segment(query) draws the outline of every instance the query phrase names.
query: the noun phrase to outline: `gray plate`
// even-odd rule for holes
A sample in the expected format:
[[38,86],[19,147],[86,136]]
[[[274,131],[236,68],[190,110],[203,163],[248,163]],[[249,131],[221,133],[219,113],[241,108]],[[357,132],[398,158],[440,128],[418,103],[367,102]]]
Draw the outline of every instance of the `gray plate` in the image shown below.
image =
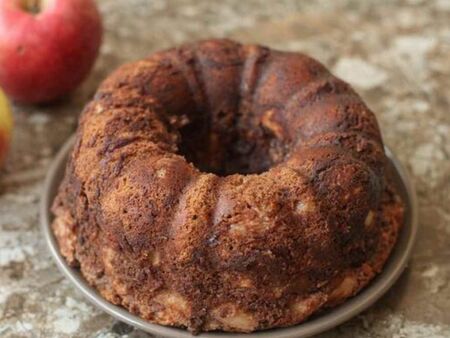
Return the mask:
[[[346,321],[366,309],[382,296],[393,284],[398,278],[404,269],[414,244],[418,228],[416,195],[411,181],[407,173],[398,160],[390,150],[386,148],[387,155],[390,160],[390,165],[400,192],[406,202],[405,223],[401,231],[396,245],[381,274],[372,281],[369,286],[343,304],[314,317],[304,323],[291,327],[261,331],[249,334],[235,334],[218,332],[201,334],[196,337],[209,338],[298,338],[307,337],[325,331]],[[117,319],[143,330],[157,335],[176,338],[193,337],[188,331],[181,329],[168,327],[150,323],[130,313],[124,308],[111,304],[101,297],[85,280],[78,270],[70,267],[61,255],[51,229],[52,215],[49,210],[63,176],[66,162],[74,141],[73,136],[62,148],[57,155],[48,172],[45,182],[40,208],[40,218],[43,233],[50,250],[59,268],[66,277],[95,305]]]

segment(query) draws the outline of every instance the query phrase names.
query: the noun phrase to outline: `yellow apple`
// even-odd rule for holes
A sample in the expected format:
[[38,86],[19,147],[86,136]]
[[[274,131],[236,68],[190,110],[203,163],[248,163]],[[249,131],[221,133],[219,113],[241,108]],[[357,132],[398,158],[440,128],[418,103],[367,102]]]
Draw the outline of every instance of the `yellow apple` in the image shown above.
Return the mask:
[[13,124],[12,116],[10,106],[6,97],[0,89],[0,166],[2,165],[5,159],[7,151],[9,148],[10,143]]

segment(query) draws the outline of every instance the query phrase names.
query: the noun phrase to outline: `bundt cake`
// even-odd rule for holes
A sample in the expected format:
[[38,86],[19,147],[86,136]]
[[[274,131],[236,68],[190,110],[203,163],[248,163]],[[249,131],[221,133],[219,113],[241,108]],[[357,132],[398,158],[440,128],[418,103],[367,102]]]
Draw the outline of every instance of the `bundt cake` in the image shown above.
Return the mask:
[[64,178],[53,206],[55,217],[52,227],[62,254],[70,265],[79,268],[86,280],[108,300],[151,322],[187,328],[194,332],[216,330],[245,332],[297,324],[323,309],[337,305],[363,288],[382,268],[395,242],[403,220],[403,204],[387,174],[384,148],[375,116],[348,84],[335,77],[319,62],[303,54],[282,52],[255,45],[244,45],[228,40],[207,40],[156,53],[143,60],[124,65],[107,78],[81,115],[74,148],[69,159]]

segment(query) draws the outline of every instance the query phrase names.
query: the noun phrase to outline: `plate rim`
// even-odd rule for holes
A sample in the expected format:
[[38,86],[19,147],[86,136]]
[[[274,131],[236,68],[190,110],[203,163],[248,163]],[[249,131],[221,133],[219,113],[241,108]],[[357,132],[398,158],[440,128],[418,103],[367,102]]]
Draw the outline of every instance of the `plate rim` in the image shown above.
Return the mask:
[[[195,335],[184,329],[160,325],[146,321],[130,313],[124,308],[108,302],[92,287],[86,282],[81,274],[74,268],[70,267],[60,253],[51,228],[51,215],[50,208],[54,198],[55,188],[61,182],[56,182],[59,173],[64,170],[68,155],[75,141],[75,135],[72,135],[63,145],[52,162],[45,178],[40,203],[40,224],[45,241],[58,268],[93,305],[119,320],[144,331],[169,338],[190,338],[194,337],[209,338],[294,338],[308,337],[328,330],[345,322],[368,308],[381,298],[398,279],[406,266],[417,238],[418,226],[418,204],[414,185],[409,174],[393,152],[385,145],[386,155],[391,162],[399,177],[404,188],[407,200],[406,202],[410,221],[403,225],[396,243],[381,273],[356,295],[347,300],[341,305],[303,323],[293,326],[253,332],[253,333],[206,332]],[[399,252],[401,244],[404,248]]]

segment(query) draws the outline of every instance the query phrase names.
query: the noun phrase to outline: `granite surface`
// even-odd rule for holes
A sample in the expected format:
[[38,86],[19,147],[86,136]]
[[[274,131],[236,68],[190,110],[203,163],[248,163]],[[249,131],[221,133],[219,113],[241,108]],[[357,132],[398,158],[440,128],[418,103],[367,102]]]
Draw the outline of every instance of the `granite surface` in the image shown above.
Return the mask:
[[410,264],[396,285],[372,308],[343,325],[319,336],[323,338],[352,337],[450,337],[450,20],[450,0],[422,1],[262,1],[224,0],[220,1],[100,0],[99,5],[104,18],[106,33],[100,57],[89,79],[72,95],[58,103],[46,106],[32,106],[14,105],[15,124],[13,143],[7,165],[0,173],[0,337],[94,337],[103,338],[151,336],[118,322],[90,305],[58,271],[50,256],[39,230],[38,205],[43,179],[53,156],[75,128],[78,114],[101,80],[114,68],[125,61],[136,59],[156,50],[200,38],[227,36],[245,42],[255,42],[286,50],[303,51],[319,59],[338,75],[352,84],[377,114],[386,143],[393,149],[412,174],[419,198],[420,234]]

